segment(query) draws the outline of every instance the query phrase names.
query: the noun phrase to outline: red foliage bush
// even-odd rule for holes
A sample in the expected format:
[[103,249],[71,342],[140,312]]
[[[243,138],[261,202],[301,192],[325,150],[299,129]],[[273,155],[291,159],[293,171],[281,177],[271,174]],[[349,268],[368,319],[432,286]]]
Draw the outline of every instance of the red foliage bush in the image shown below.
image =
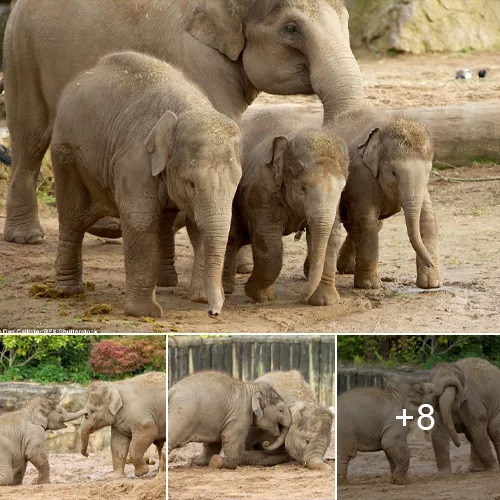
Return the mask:
[[93,344],[89,361],[89,365],[93,371],[102,374],[116,376],[135,373],[146,367],[150,367],[157,370],[164,370],[165,364],[165,341],[164,337],[152,337],[138,339],[133,337],[125,337],[100,341],[100,342]]

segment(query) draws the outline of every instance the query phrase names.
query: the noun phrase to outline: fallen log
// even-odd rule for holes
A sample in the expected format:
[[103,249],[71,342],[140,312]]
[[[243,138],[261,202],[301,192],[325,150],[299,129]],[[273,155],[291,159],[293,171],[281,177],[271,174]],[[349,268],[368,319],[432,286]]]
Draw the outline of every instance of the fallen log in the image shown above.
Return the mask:
[[[400,113],[409,118],[422,122],[427,126],[433,140],[435,155],[435,161],[456,166],[463,166],[476,159],[487,159],[500,163],[500,100],[491,102],[476,102],[464,105],[425,108],[383,109],[390,112]],[[263,105],[259,104],[253,105],[243,114],[243,121],[255,113],[263,110],[280,109],[284,112],[292,110],[302,114],[306,123],[318,125],[322,124],[323,114],[321,102],[300,105],[296,104]]]

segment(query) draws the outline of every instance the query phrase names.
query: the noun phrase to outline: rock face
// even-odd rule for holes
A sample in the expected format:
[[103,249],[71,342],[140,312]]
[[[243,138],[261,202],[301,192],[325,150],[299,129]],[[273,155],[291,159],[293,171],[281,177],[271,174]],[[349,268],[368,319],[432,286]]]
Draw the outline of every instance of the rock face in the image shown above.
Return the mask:
[[366,48],[379,52],[393,51],[421,54],[427,52],[482,50],[500,49],[500,1],[496,0],[344,0],[350,14],[351,43],[353,48]]

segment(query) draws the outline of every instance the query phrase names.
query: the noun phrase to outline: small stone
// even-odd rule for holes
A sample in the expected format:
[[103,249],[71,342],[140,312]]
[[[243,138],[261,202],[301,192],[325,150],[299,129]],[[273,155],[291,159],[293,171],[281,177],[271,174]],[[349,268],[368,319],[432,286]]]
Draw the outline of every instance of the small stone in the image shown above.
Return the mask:
[[479,78],[485,78],[487,74],[487,70],[483,69],[484,70],[480,70],[478,73]]

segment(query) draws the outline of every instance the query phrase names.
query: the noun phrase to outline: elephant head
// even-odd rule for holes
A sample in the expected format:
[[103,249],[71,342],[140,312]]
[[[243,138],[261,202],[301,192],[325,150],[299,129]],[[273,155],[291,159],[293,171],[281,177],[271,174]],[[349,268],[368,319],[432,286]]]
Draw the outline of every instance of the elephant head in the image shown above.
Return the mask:
[[259,428],[271,434],[272,436],[277,438],[275,442],[271,446],[275,449],[282,445],[285,441],[285,439],[292,421],[290,412],[284,402],[275,390],[269,386],[261,388],[252,395],[252,410],[254,414],[254,425]]
[[[178,116],[168,111],[160,118],[146,140],[146,146],[151,156],[152,176],[164,175],[168,197],[195,222],[200,231],[204,247],[205,265],[205,289],[209,307],[209,314],[216,317],[220,314],[224,300],[222,284],[222,272],[226,246],[231,223],[232,203],[242,173],[240,159],[239,143],[241,134],[238,125],[230,119],[214,110],[212,116],[206,116],[201,109],[199,115],[188,113]],[[169,159],[169,169],[165,168]]]
[[[292,419],[292,424],[286,437],[285,442],[286,449],[292,458],[312,469],[319,469],[330,470],[330,466],[324,462],[324,456],[332,438],[332,432],[333,414],[326,407],[313,403],[298,402],[293,404],[290,408]],[[271,450],[272,448],[263,446],[265,450]]]
[[439,411],[444,424],[451,438],[456,446],[460,446],[458,435],[454,426],[452,413],[459,410],[462,405],[467,399],[466,377],[462,369],[455,364],[451,363],[442,363],[435,366],[431,372],[429,380],[435,387],[435,391],[438,402]]
[[81,454],[88,457],[87,447],[88,448],[89,435],[104,427],[114,424],[117,418],[118,413],[122,406],[122,399],[118,390],[112,383],[97,382],[93,382],[90,387],[86,398],[85,407],[86,415],[82,423],[81,430]]
[[308,299],[319,285],[323,271],[328,242],[348,173],[349,157],[345,142],[321,130],[305,129],[290,137],[275,137],[268,149],[267,165],[272,169],[277,191],[283,193],[284,200],[289,209],[292,218],[304,221],[311,235],[310,264],[307,284],[302,295],[304,299]]
[[86,414],[86,409],[75,413],[68,412],[60,406],[52,399],[48,397],[37,397],[25,407],[25,411],[29,414],[29,419],[33,424],[42,426],[46,430],[58,430],[67,427],[66,422],[78,419],[80,417]]
[[365,166],[369,168],[379,185],[383,193],[391,200],[397,200],[403,209],[405,217],[409,239],[415,251],[428,267],[434,267],[433,260],[422,240],[420,222],[422,216],[427,215],[427,211],[432,209],[430,204],[426,202],[428,198],[427,184],[432,166],[433,153],[431,140],[429,134],[423,125],[400,117],[394,117],[379,127],[373,128],[358,147],[358,152]]
[[[192,36],[206,45],[218,50],[234,61],[241,60],[246,77],[255,89],[274,94],[318,94],[325,107],[325,120],[332,118],[335,114],[358,104],[363,97],[363,90],[361,74],[350,47],[348,27],[348,14],[341,0],[198,0],[197,5],[189,19],[186,28]],[[255,97],[249,96],[248,102]]]

